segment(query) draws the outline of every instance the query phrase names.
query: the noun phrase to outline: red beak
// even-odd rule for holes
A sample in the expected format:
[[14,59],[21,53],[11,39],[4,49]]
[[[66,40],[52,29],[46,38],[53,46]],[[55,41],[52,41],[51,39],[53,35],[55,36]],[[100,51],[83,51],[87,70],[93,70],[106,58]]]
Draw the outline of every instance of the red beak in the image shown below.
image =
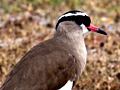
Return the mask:
[[91,24],[90,25],[90,26],[86,27],[92,31],[92,32],[96,32],[102,34],[107,35],[107,33],[99,28]]

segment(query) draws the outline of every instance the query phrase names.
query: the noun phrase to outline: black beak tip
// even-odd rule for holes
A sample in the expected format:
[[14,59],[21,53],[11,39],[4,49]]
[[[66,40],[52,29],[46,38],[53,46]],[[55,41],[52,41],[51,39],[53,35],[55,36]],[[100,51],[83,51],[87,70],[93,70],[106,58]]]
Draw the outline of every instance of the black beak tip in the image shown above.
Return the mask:
[[106,35],[108,34],[104,31],[100,29],[98,29],[97,32],[98,33]]

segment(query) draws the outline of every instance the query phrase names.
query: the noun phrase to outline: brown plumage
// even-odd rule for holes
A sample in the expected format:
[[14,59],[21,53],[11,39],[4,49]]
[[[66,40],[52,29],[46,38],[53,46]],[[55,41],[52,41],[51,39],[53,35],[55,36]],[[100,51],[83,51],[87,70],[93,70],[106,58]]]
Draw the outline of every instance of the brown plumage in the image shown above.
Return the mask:
[[[44,41],[40,43],[31,49],[15,66],[8,77],[3,85],[0,90],[57,90],[63,87],[68,81],[76,83],[85,66],[87,53],[84,41],[85,36],[91,31],[89,30],[96,32],[107,35],[106,34],[106,33],[100,29],[90,24],[90,20],[87,14],[77,11],[73,11],[62,15],[64,16],[60,18],[56,26],[56,31],[53,37],[53,38],[50,39],[46,41]],[[82,22],[83,19],[88,20],[88,24],[87,21]],[[71,17],[72,13],[73,14],[72,18]],[[72,20],[66,20],[68,19],[72,19]],[[73,88],[71,87],[69,90],[70,90]],[[74,86],[73,84],[70,85]],[[89,26],[84,26],[87,25]],[[64,90],[66,89],[61,89]],[[74,20],[75,18],[75,22]]]
[[[65,85],[68,80],[74,81],[72,80],[75,80],[75,82],[78,78],[78,74],[82,72],[81,64],[78,58],[75,50],[77,49],[76,45],[78,45],[72,42],[78,42],[76,39],[76,41],[73,39],[77,36],[70,36],[68,35],[76,32],[72,30],[74,28],[75,31],[79,30],[79,27],[73,22],[68,22],[68,20],[66,24],[66,22],[60,23],[64,25],[60,25],[59,28],[61,29],[59,33],[55,33],[55,36],[52,38],[37,45],[30,50],[15,66],[8,77],[0,90],[56,90],[60,88],[64,85]],[[66,26],[70,26],[72,28],[69,28],[70,31],[72,31],[68,33]],[[63,32],[64,32],[64,34],[60,34]],[[84,56],[81,56],[81,60],[82,58]],[[83,41],[78,40],[81,42]],[[71,46],[74,45],[75,47]],[[68,41],[68,42],[66,41],[67,39]],[[78,44],[80,47],[79,43]],[[77,69],[78,67],[78,71]],[[75,76],[76,74],[76,78]],[[59,34],[61,35],[58,35]],[[79,37],[78,38],[79,40]]]

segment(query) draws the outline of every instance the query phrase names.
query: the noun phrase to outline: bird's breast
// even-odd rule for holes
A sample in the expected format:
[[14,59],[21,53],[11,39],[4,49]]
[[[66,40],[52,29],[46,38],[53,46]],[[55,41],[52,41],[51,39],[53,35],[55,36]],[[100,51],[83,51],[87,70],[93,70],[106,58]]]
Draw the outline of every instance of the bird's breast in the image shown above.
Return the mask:
[[81,46],[82,45],[78,46],[75,52],[75,56],[77,61],[77,69],[79,76],[81,74],[86,64],[87,52],[85,45]]

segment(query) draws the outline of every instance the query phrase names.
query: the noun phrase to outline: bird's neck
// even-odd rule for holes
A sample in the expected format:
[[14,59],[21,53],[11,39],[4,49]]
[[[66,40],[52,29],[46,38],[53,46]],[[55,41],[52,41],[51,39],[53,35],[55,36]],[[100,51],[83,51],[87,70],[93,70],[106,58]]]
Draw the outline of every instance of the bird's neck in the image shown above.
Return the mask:
[[57,37],[57,41],[58,40],[65,45],[66,45],[66,48],[67,46],[70,50],[69,49],[70,53],[70,54],[74,55],[77,61],[78,72],[79,76],[82,72],[86,64],[86,61],[87,53],[84,41],[84,39],[78,38],[74,38],[74,40],[72,36],[72,38],[66,37],[68,38],[64,37]]
[[60,23],[59,27],[58,25],[58,30],[57,28],[55,35],[54,33],[54,38],[58,39],[59,41],[63,43],[67,46],[71,48],[70,49],[76,53],[74,54],[82,55],[82,53],[85,58],[87,55],[86,47],[85,46],[83,32],[82,27],[78,26],[76,23],[71,21],[70,23],[70,21],[67,21],[65,22]]
[[82,59],[85,64],[86,62],[87,52],[84,40],[84,38],[80,36],[77,37],[76,35],[74,38],[74,34],[73,36],[69,37],[71,36],[66,37],[62,36],[63,37],[57,37],[57,39],[68,47],[70,48],[68,49],[72,49],[71,50],[77,58]]
[[59,41],[61,42],[69,48],[71,52],[69,53],[72,54],[73,54],[78,61],[77,60],[78,64],[78,67],[81,69],[79,74],[81,74],[81,73],[83,70],[85,66],[86,62],[87,53],[84,41],[84,37],[83,36],[79,34],[74,32],[72,33],[67,32],[67,34],[65,31],[63,35],[63,33],[59,34],[61,33],[55,33],[59,35],[55,35],[54,38],[55,38]]

